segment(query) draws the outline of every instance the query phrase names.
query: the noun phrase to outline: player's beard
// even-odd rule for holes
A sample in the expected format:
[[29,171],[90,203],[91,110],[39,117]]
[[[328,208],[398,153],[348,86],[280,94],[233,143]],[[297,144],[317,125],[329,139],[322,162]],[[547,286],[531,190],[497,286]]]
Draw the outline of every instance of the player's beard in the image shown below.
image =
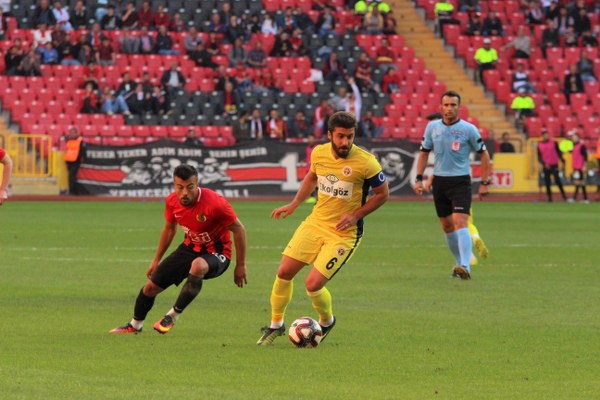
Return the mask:
[[193,204],[195,199],[198,195],[197,191],[195,194],[190,194],[186,196],[185,195],[180,197],[179,198],[180,204],[183,206],[189,206]]
[[352,144],[348,146],[337,147],[332,140],[331,144],[333,150],[338,157],[343,158],[347,158],[352,147]]

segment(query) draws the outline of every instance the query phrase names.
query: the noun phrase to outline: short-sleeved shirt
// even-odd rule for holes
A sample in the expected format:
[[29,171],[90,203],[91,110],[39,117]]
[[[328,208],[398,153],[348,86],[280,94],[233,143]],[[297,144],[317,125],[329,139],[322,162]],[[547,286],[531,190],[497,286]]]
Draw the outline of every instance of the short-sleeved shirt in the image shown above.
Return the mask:
[[2,148],[0,146],[0,160],[4,159],[4,158],[6,155],[6,151]]
[[469,156],[471,151],[481,152],[485,149],[485,145],[481,137],[477,128],[472,124],[460,119],[451,125],[444,124],[443,120],[437,120],[429,122],[426,128],[421,147],[421,151],[428,152],[433,151],[435,159],[434,162],[434,176],[464,176],[470,174],[470,169]]
[[207,188],[200,188],[196,201],[193,205],[187,206],[181,205],[176,193],[171,193],[167,198],[164,216],[167,222],[172,223],[176,222],[182,227],[185,233],[183,244],[199,253],[218,253],[230,258],[232,254],[231,235],[227,227],[234,223],[237,217],[232,207],[224,197]]
[[[309,217],[305,221],[316,224],[336,233],[335,227],[342,215],[353,212],[362,206],[366,201],[370,187],[377,187],[385,182],[386,178],[381,166],[374,155],[357,146],[353,145],[347,158],[334,158],[331,143],[326,143],[315,147],[311,155],[310,171],[317,175],[318,201]],[[357,222],[357,234],[359,238],[362,234],[363,220]]]

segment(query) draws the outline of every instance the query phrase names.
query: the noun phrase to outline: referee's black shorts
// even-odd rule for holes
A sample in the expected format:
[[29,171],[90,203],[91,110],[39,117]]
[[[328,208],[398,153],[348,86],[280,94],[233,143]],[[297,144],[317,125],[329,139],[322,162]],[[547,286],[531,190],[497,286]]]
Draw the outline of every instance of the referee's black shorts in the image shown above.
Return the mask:
[[469,175],[463,176],[453,176],[449,177],[441,176],[434,176],[432,184],[432,190],[436,211],[439,218],[446,217],[454,213],[470,214],[471,202],[471,179]]
[[182,243],[177,249],[166,258],[162,260],[150,278],[152,282],[161,288],[165,289],[172,285],[178,285],[188,276],[193,260],[199,257],[204,259],[209,266],[209,270],[203,279],[210,279],[215,278],[223,274],[229,266],[230,260],[221,254],[213,253],[200,253],[196,252]]

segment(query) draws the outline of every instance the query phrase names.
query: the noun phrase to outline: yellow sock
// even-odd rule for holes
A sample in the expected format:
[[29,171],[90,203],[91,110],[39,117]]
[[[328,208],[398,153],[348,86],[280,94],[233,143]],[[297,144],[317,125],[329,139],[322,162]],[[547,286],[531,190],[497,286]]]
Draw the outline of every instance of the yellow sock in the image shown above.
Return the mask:
[[272,290],[270,300],[272,311],[272,322],[280,325],[282,323],[285,313],[285,311],[292,298],[293,290],[293,280],[286,280],[276,277]]
[[306,292],[310,298],[313,307],[319,315],[321,324],[327,324],[331,321],[333,317],[332,306],[332,298],[330,293],[327,288],[323,287],[323,288],[315,292]]

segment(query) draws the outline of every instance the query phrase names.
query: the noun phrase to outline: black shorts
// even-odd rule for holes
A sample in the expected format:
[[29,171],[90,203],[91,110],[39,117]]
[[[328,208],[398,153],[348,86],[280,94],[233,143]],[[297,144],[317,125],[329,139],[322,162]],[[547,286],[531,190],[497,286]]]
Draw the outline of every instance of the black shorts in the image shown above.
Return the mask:
[[203,279],[210,279],[215,278],[223,274],[227,269],[231,261],[222,254],[214,253],[197,253],[182,243],[177,249],[166,258],[162,260],[150,278],[152,282],[164,290],[171,285],[179,285],[184,279],[188,277],[192,262],[199,257],[204,259],[208,264],[209,270]]
[[471,202],[471,180],[469,175],[457,176],[448,177],[434,176],[432,186],[432,190],[436,211],[439,218],[446,217],[454,213],[470,214]]

